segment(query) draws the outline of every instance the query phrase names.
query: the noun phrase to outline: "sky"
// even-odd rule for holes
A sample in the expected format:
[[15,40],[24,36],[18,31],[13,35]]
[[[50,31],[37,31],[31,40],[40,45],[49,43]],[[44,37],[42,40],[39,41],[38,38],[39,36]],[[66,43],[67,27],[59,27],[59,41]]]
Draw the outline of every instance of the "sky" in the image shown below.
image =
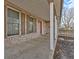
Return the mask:
[[70,8],[74,7],[74,0],[64,0],[64,6],[62,6],[66,8]]
[[74,0],[64,0],[62,13],[62,16],[65,8],[67,9],[74,8]]
[[[64,8],[71,9],[69,8],[74,8],[74,0],[64,0],[63,9],[62,14],[62,18],[63,16]],[[63,28],[63,23],[61,19],[61,25]]]

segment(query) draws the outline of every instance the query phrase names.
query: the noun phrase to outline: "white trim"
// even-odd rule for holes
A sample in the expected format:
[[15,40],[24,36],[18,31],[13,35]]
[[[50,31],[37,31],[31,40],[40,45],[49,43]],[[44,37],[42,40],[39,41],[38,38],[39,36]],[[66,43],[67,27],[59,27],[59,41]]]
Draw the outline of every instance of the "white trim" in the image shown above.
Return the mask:
[[9,6],[5,6],[7,7],[8,10],[8,8],[13,10],[17,12],[21,12],[21,11]]
[[7,36],[8,32],[7,34],[8,30],[8,23],[7,25],[8,19],[7,15],[8,11],[7,13],[7,7],[5,8],[6,10],[5,9],[6,13],[6,23],[5,21],[6,25],[6,38]]
[[26,27],[27,23],[27,17],[25,13],[25,34],[27,34],[27,25]]
[[21,11],[19,14],[19,35],[21,35]]
[[55,15],[55,39],[57,39],[57,20]]

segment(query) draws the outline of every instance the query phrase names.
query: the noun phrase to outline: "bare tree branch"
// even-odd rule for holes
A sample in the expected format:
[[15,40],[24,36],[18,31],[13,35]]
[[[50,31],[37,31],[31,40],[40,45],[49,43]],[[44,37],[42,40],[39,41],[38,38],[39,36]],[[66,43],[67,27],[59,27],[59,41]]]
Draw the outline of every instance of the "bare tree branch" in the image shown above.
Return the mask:
[[62,23],[63,23],[65,28],[70,28],[71,26],[72,23],[73,25],[74,15],[74,10],[75,9],[71,8],[70,9],[64,8],[62,18]]

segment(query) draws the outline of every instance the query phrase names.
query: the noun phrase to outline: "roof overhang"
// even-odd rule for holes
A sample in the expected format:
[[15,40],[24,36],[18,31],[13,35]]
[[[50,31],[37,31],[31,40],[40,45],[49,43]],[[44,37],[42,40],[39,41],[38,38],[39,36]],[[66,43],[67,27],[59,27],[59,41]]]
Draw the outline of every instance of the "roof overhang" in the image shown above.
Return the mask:
[[57,16],[61,16],[62,4],[63,3],[62,0],[7,0],[10,2],[16,5],[21,8],[22,8],[27,11],[31,13],[32,15],[37,16],[45,20],[45,21],[49,21],[50,17],[49,15],[50,11],[49,13],[50,9],[48,2],[51,3],[49,2],[54,2],[55,15]]
[[49,12],[50,10],[49,5],[47,0],[7,0],[10,2],[16,5],[21,8],[22,8],[27,11],[31,13],[32,15],[37,16],[47,21],[49,20]]
[[63,0],[48,0],[49,3],[53,2],[54,3],[55,15],[59,17],[61,17],[62,10],[63,4]]

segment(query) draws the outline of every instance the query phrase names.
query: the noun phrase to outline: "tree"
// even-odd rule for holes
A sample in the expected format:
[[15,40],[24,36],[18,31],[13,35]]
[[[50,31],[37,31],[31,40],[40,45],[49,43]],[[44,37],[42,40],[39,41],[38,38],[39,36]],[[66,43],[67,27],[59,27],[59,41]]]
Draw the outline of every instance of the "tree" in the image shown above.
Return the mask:
[[65,29],[68,29],[74,27],[74,20],[73,22],[74,18],[74,8],[71,8],[67,9],[69,8],[64,8],[62,14],[62,21],[60,22],[62,22]]

